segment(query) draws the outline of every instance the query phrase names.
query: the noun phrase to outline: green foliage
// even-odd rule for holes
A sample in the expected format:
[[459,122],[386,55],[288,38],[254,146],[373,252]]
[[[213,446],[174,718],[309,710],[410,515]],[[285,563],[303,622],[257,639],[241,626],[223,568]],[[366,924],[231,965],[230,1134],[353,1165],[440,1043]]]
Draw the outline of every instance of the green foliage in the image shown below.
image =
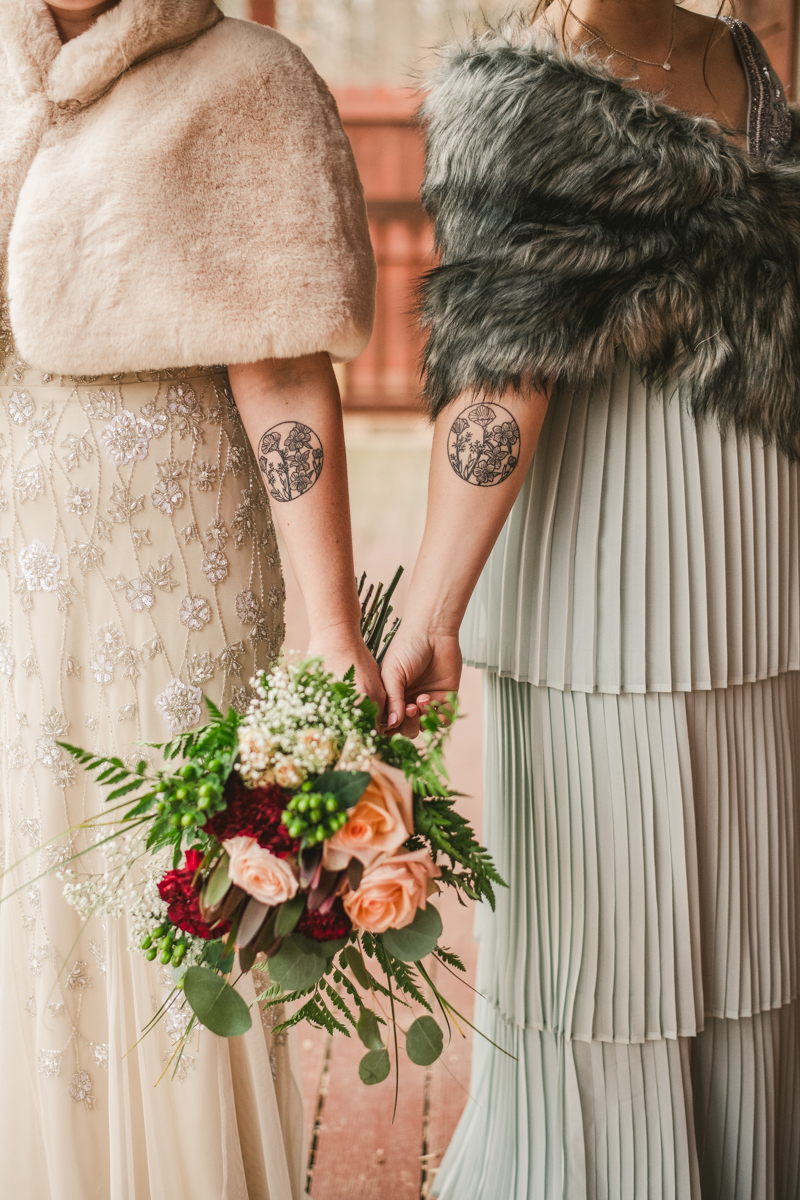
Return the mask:
[[278,910],[275,925],[275,936],[284,937],[291,933],[300,919],[304,910],[306,902],[306,896],[302,891],[298,891],[295,897],[283,903]]
[[139,790],[147,790],[124,815],[122,820],[127,821],[152,813],[146,848],[154,851],[171,844],[178,864],[183,839],[202,840],[200,830],[209,818],[225,808],[224,788],[238,753],[238,729],[241,718],[232,708],[225,717],[212,702],[206,699],[211,719],[205,726],[165,743],[148,743],[151,747],[160,751],[166,763],[173,763],[179,756],[186,761],[180,766],[148,773],[143,761],[131,772],[119,758],[98,756],[66,743],[58,743],[85,769],[96,774],[96,782],[113,789],[107,797],[109,802]]
[[279,983],[289,992],[293,992],[311,987],[326,973],[327,960],[317,955],[304,953],[292,938],[286,938],[278,951],[270,960],[269,969],[271,979]]
[[419,908],[412,923],[400,929],[388,929],[381,936],[384,948],[394,957],[404,962],[414,962],[418,961],[433,951],[443,931],[443,926],[439,912],[433,905],[427,904],[425,908]]
[[429,1066],[440,1057],[443,1047],[443,1032],[432,1016],[423,1015],[412,1023],[406,1034],[406,1051],[411,1061],[418,1065]]
[[443,963],[463,973],[466,969],[460,957],[448,949],[437,945],[433,952]]
[[238,1036],[248,1031],[252,1023],[248,1006],[242,997],[216,972],[203,966],[194,966],[187,970],[182,984],[186,999],[199,1021],[213,1032],[223,1037]]
[[360,1061],[358,1070],[361,1081],[366,1085],[373,1085],[381,1082],[387,1078],[390,1073],[391,1067],[388,1050],[383,1048],[368,1051]]
[[382,584],[378,584],[375,590],[371,584],[364,592],[366,581],[366,572],[358,582],[358,595],[361,602],[361,632],[367,647],[380,665],[381,664],[400,624],[400,620],[396,619],[387,632],[386,627],[393,610],[390,602],[404,570],[400,565],[385,593]]
[[228,871],[229,859],[227,853],[223,853],[209,877],[204,890],[203,901],[207,908],[214,908],[221,902],[231,886]]
[[375,1013],[370,1009],[362,1007],[356,1027],[358,1035],[363,1044],[370,1050],[383,1049],[383,1044],[378,1019]]
[[444,884],[456,887],[472,900],[486,899],[493,909],[495,904],[494,885],[507,886],[493,864],[490,854],[477,840],[469,821],[455,808],[455,796],[423,798],[415,796],[415,828],[421,836],[428,840],[436,853],[447,856],[449,865],[439,862]]

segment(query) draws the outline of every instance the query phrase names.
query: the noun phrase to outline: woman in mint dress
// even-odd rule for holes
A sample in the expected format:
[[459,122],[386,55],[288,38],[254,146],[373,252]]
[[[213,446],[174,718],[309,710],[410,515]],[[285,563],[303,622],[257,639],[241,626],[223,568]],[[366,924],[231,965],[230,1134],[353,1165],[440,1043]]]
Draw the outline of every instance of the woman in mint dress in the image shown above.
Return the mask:
[[741,21],[705,18],[661,2],[575,2],[570,12],[556,1],[534,24],[478,40],[447,55],[428,103],[429,153],[424,199],[435,219],[442,260],[425,285],[427,398],[436,419],[427,528],[403,622],[383,672],[394,721],[413,731],[419,706],[457,686],[461,656],[484,670],[486,841],[509,887],[479,917],[478,1027],[469,1100],[433,1190],[444,1200],[654,1200],[786,1200],[800,1196],[800,1032],[798,1000],[800,601],[800,405],[800,181],[784,94],[756,38]]

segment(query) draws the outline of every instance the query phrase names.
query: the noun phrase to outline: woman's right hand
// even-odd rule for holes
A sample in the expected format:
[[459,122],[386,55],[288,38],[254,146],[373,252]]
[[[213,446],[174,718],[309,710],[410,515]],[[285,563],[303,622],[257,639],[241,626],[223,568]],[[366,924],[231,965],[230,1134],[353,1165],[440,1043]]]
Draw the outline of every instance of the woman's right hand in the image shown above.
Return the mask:
[[391,644],[382,667],[382,677],[387,697],[387,733],[400,732],[412,738],[418,734],[420,713],[432,703],[445,701],[449,693],[457,692],[460,682],[462,659],[457,632],[436,632],[425,629],[415,629],[402,624]]

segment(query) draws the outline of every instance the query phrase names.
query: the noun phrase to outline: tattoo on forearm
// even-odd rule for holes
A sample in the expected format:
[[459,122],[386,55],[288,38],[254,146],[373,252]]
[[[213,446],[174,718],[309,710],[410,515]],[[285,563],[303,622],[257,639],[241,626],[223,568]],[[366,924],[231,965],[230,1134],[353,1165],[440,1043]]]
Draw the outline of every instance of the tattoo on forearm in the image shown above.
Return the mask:
[[311,489],[319,477],[323,468],[324,454],[320,439],[310,427],[299,422],[290,420],[275,425],[261,436],[258,451],[258,461],[269,491],[273,499],[279,502],[288,502],[302,495]]
[[517,466],[521,439],[519,426],[510,412],[499,405],[479,403],[463,410],[453,423],[448,438],[448,457],[453,470],[468,483],[485,487],[497,485],[509,477]]

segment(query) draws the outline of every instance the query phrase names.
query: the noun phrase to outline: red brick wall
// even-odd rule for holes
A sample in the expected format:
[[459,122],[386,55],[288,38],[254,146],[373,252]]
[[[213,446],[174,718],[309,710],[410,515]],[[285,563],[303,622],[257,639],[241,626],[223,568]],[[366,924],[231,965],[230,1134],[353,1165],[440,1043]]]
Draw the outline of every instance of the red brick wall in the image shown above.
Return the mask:
[[337,92],[340,114],[352,145],[365,191],[372,239],[378,265],[378,283],[375,330],[368,349],[346,369],[345,403],[349,407],[413,407],[417,404],[419,365],[422,338],[413,313],[416,286],[420,277],[433,263],[431,229],[418,201],[424,165],[424,142],[414,119],[420,98],[412,91],[343,89]]

